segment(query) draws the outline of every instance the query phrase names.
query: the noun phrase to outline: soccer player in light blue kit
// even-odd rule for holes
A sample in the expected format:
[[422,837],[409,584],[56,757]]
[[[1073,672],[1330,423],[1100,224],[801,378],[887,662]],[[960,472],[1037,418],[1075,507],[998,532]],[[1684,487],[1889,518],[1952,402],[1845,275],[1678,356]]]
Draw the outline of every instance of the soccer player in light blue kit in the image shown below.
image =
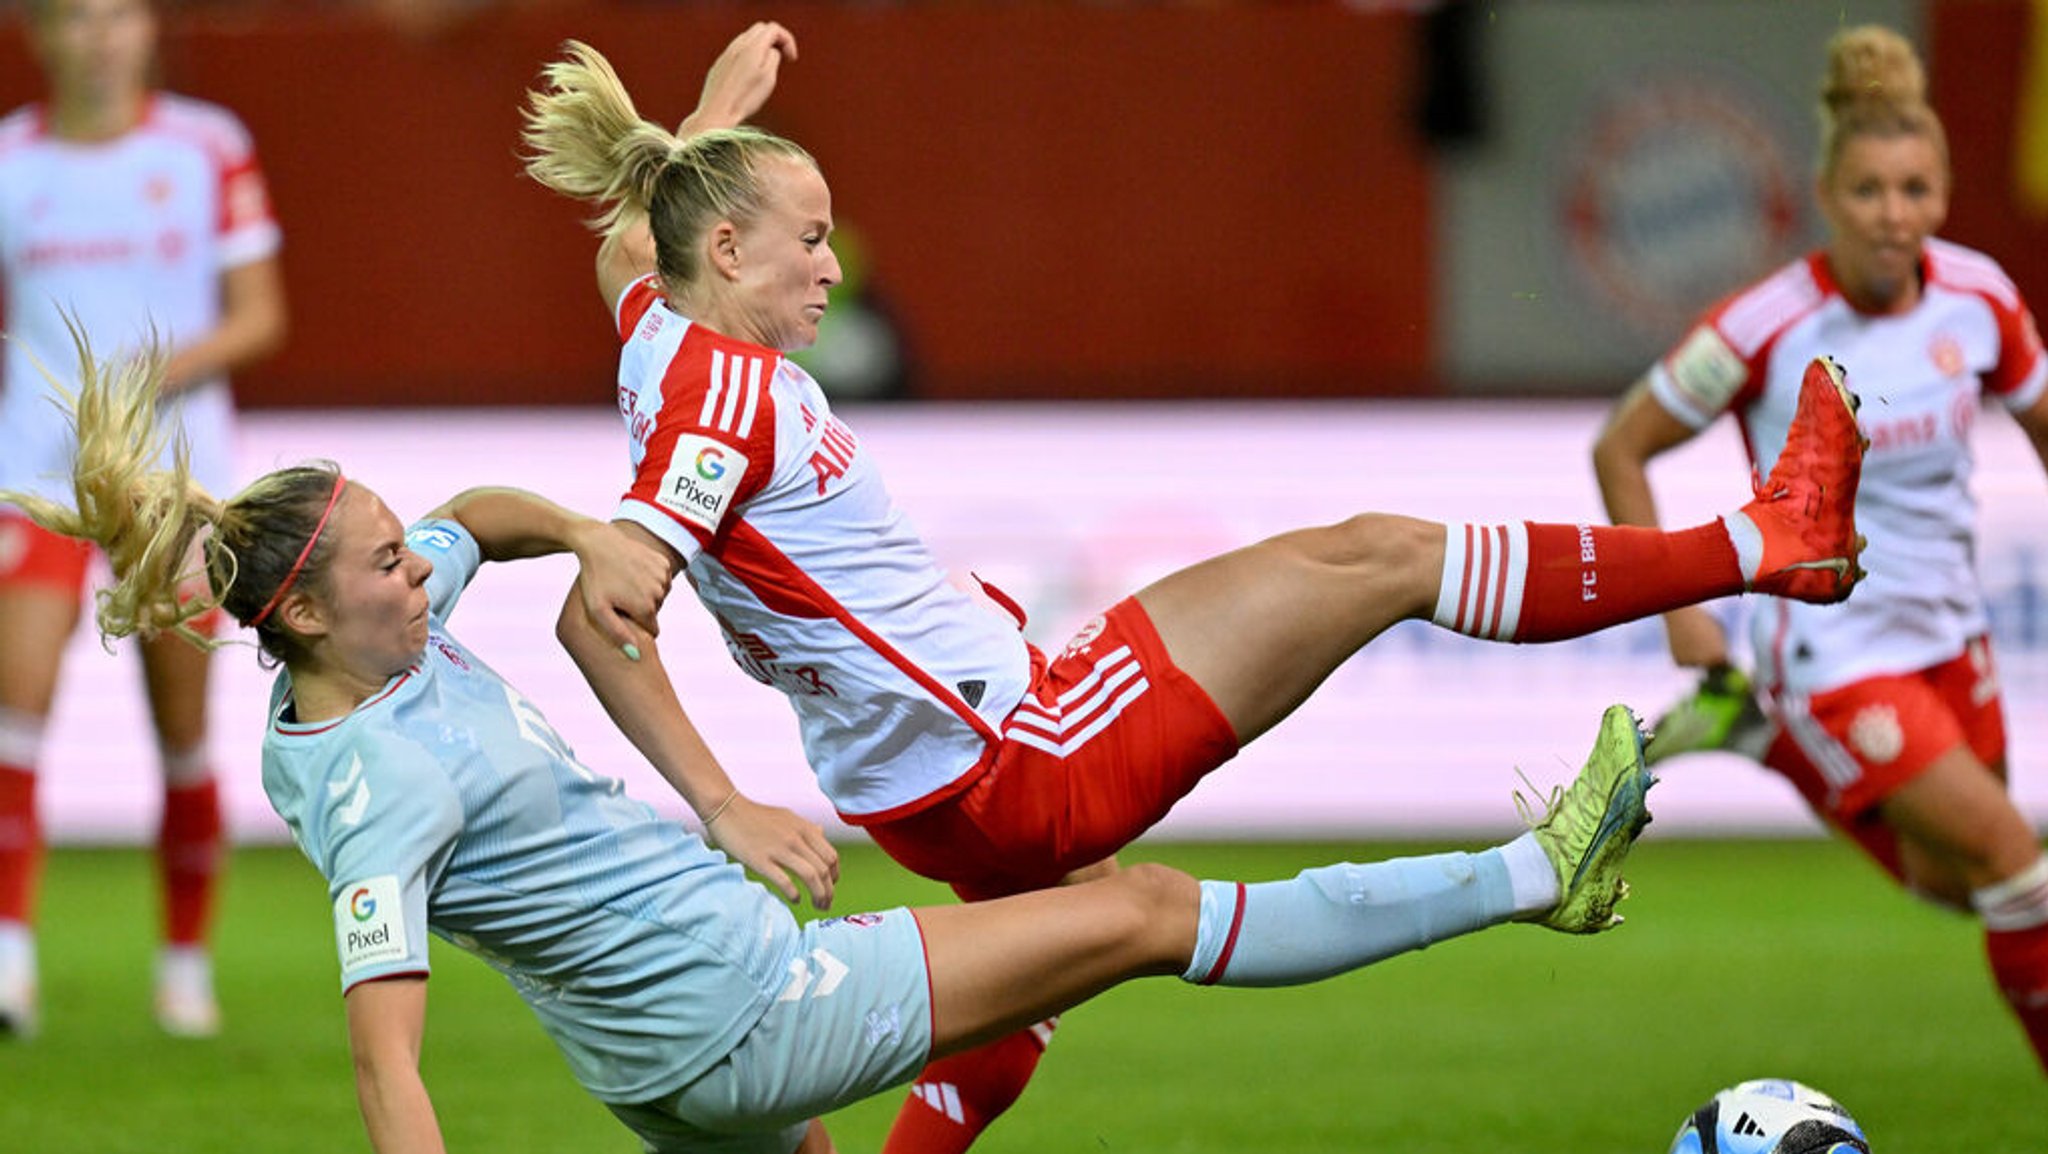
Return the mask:
[[[1312,981],[1479,928],[1522,919],[1577,933],[1608,928],[1625,889],[1619,867],[1647,819],[1641,733],[1625,707],[1610,708],[1588,763],[1531,831],[1494,850],[1321,867],[1279,883],[1202,882],[1168,867],[1141,864],[1092,882],[984,902],[798,923],[788,909],[723,856],[580,764],[537,709],[448,633],[446,620],[483,561],[575,551],[586,613],[631,661],[667,590],[667,560],[614,528],[513,489],[470,489],[407,530],[375,494],[329,465],[273,471],[224,504],[203,492],[183,470],[156,471],[153,413],[161,362],[134,361],[109,378],[81,347],[76,480],[84,514],[31,498],[22,504],[46,528],[99,541],[119,575],[98,616],[105,634],[176,631],[216,604],[256,631],[263,652],[280,664],[264,751],[264,786],[329,887],[360,1106],[377,1151],[441,1151],[441,1132],[417,1064],[425,1024],[430,932],[502,971],[564,1053],[575,1077],[655,1151],[784,1154],[831,1150],[818,1115],[912,1078],[928,1060],[1004,1035],[1136,976],[1176,974],[1193,983],[1268,987]],[[180,569],[196,539],[205,554],[211,596],[179,601]]]

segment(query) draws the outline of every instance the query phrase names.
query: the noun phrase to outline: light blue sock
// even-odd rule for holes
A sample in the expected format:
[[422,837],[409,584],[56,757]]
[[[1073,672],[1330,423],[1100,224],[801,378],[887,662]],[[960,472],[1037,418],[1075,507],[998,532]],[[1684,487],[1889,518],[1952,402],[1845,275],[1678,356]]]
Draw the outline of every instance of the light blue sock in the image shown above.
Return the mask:
[[1184,981],[1231,986],[1282,986],[1315,981],[1448,938],[1506,921],[1517,911],[1504,855],[1497,849],[1476,853],[1451,853],[1364,864],[1343,863],[1307,870],[1291,880],[1252,884],[1203,880],[1196,949]]

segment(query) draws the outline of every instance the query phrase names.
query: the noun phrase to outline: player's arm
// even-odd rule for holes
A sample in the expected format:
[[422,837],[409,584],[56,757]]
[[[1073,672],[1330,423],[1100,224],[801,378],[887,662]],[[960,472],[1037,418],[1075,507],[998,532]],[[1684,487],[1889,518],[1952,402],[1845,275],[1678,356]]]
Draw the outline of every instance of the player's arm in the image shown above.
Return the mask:
[[616,651],[635,652],[658,631],[658,611],[668,592],[672,569],[665,547],[652,547],[645,537],[626,533],[618,526],[573,512],[536,494],[512,488],[482,487],[460,492],[428,515],[458,521],[475,539],[485,561],[503,561],[574,552],[582,571],[576,587],[582,609],[597,634]]
[[2038,457],[2043,462],[2044,470],[2048,470],[2048,390],[2026,408],[2014,411],[2013,415],[2022,430],[2027,436]]
[[[719,56],[707,74],[698,105],[679,125],[675,135],[682,140],[703,132],[739,126],[758,112],[775,89],[781,63],[797,59],[795,36],[779,23],[761,20],[736,36]],[[656,269],[655,247],[645,214],[636,214],[621,222],[621,228],[602,243],[596,263],[599,288],[605,307],[613,308],[627,285]]]
[[180,393],[196,383],[246,366],[276,351],[284,342],[288,324],[281,265],[274,255],[230,267],[220,275],[221,311],[219,324],[201,338],[175,349],[166,368],[164,389],[167,394]]
[[[1629,389],[1611,411],[1592,448],[1592,461],[1604,507],[1612,524],[1657,527],[1661,522],[1646,470],[1651,459],[1694,437],[1696,431],[1673,415],[1654,396],[1648,378],[1641,379]],[[1707,668],[1729,663],[1727,637],[1718,620],[1702,606],[1688,606],[1663,615],[1673,661],[1682,666]]]
[[344,996],[358,1101],[371,1145],[380,1154],[438,1154],[445,1149],[434,1110],[418,1068],[426,1009],[426,979],[419,975],[360,982]]
[[[687,715],[669,680],[658,647],[650,636],[641,647],[638,660],[627,660],[599,634],[586,613],[577,610],[581,593],[573,590],[557,622],[557,635],[618,728],[696,813],[708,838],[790,901],[799,900],[800,888],[820,911],[829,908],[838,874],[838,855],[820,827],[788,809],[760,804],[742,794]],[[661,549],[672,565],[681,565],[674,551],[640,526],[620,522],[620,528]]]
[[793,34],[776,21],[758,21],[733,39],[708,71],[698,105],[676,130],[682,140],[701,132],[737,126],[755,115],[773,92],[782,62],[797,59],[797,46]]
[[1693,437],[1694,431],[1663,408],[1654,397],[1647,377],[1634,384],[1612,409],[1592,448],[1593,465],[1607,513],[1613,524],[1657,527],[1660,519],[1646,470],[1649,460]]

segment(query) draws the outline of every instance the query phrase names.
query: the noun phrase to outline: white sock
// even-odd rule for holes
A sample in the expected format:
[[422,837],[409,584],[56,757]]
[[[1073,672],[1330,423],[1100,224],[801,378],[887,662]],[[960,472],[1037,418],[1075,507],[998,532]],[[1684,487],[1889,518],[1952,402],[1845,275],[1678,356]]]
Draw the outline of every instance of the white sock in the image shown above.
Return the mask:
[[13,921],[0,921],[0,975],[18,976],[32,985],[36,979],[36,955],[33,929],[24,923]]
[[22,711],[0,708],[0,764],[32,772],[40,761],[46,723],[42,717]]
[[1971,892],[1971,902],[1987,930],[2007,932],[2034,928],[2048,923],[2048,857],[2040,857],[2030,866],[2009,878]]
[[1721,516],[1720,520],[1737,554],[1738,565],[1746,587],[1754,581],[1762,566],[1764,546],[1761,532],[1749,517],[1739,512]]
[[1193,983],[1233,986],[1280,986],[1315,981],[1509,919],[1514,911],[1508,872],[1499,850],[1474,854],[1450,853],[1361,864],[1341,863],[1306,871],[1291,880],[1253,884],[1203,881],[1195,951],[1182,979]]
[[1445,558],[1432,620],[1437,626],[1487,640],[1513,641],[1517,635],[1530,555],[1526,522],[1494,524],[1446,524]]
[[1557,871],[1532,832],[1528,832],[1501,847],[1499,851],[1507,868],[1516,914],[1526,914],[1547,911],[1557,904],[1561,893]]

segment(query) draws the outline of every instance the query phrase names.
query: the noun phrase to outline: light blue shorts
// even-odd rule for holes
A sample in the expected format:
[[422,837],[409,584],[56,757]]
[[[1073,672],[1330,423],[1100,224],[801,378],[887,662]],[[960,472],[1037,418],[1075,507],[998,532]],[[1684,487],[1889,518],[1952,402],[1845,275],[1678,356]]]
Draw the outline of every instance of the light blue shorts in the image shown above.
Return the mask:
[[792,1154],[812,1118],[912,1079],[928,1060],[932,1039],[930,984],[921,932],[908,910],[901,908],[809,923],[801,930],[801,956],[779,998],[733,1051],[700,1077],[673,1093],[639,1105],[607,1104],[640,1137],[648,1154]]

